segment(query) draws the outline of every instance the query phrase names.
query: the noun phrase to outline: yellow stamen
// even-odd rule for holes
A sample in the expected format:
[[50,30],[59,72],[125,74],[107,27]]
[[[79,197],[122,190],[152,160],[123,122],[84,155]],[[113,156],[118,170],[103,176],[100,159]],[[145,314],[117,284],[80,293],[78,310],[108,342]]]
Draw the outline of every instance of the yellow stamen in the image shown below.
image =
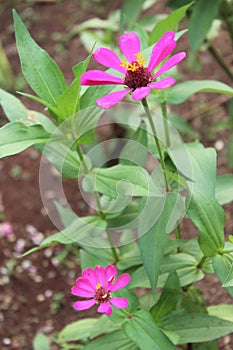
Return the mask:
[[125,68],[129,65],[127,63],[126,60],[122,60],[120,66],[120,67]]
[[135,55],[137,59],[136,62],[141,66],[146,65],[147,64],[145,60],[143,58],[144,54],[139,53],[135,54]]
[[96,287],[96,290],[99,290],[101,288],[101,284],[99,282]]
[[133,72],[137,70],[138,68],[138,67],[137,63],[134,62],[133,64],[129,63],[127,69],[128,71],[132,71]]

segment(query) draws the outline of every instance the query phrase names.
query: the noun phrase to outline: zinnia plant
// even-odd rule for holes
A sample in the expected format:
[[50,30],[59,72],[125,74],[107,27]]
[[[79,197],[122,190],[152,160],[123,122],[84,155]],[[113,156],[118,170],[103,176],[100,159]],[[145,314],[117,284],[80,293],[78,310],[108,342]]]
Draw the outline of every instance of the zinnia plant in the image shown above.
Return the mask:
[[[172,56],[159,68],[160,63],[170,55],[176,46],[175,35],[174,31],[167,31],[153,47],[148,66],[146,66],[146,62],[143,57],[144,55],[140,53],[140,40],[137,34],[133,32],[123,34],[119,40],[120,49],[127,60],[122,60],[111,50],[104,48],[97,49],[93,54],[94,59],[99,63],[109,68],[111,68],[121,73],[123,77],[114,76],[106,72],[98,70],[90,70],[84,73],[81,78],[81,85],[93,86],[98,85],[106,85],[110,84],[119,85],[123,85],[124,89],[109,94],[95,101],[100,108],[108,109],[111,108],[123,99],[128,93],[132,93],[133,100],[141,100],[147,97],[152,89],[163,89],[171,87],[175,82],[174,77],[167,77],[157,80],[158,77],[169,70],[176,65],[186,56],[185,52],[178,53]],[[155,73],[152,72],[157,68]]]
[[99,305],[97,310],[99,313],[103,313],[108,316],[112,314],[112,308],[111,304],[120,309],[128,307],[128,300],[125,298],[117,298],[112,296],[112,293],[120,289],[125,287],[129,282],[130,278],[129,274],[125,273],[118,277],[119,278],[115,281],[117,274],[117,268],[113,265],[109,265],[105,268],[101,266],[96,266],[94,269],[88,268],[82,271],[82,276],[76,280],[76,285],[72,287],[71,292],[75,295],[86,298],[91,298],[88,300],[82,301],[78,301],[74,303],[74,308],[77,310],[85,310],[90,308],[95,304]]

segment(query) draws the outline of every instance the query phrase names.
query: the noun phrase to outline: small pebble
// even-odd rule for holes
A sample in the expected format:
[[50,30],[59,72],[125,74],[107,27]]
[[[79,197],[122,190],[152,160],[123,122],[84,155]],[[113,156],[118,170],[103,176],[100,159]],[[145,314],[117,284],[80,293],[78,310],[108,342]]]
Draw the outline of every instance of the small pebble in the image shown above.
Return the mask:
[[9,338],[3,338],[3,344],[6,345],[10,345],[11,343],[11,339]]
[[36,299],[38,302],[42,302],[45,301],[45,296],[42,294],[38,294],[36,298]]
[[33,278],[36,283],[38,283],[42,282],[43,278],[41,276],[37,275],[35,276],[33,277],[35,278]]
[[217,151],[221,151],[224,147],[224,142],[221,140],[217,140],[214,145],[214,146]]
[[51,290],[46,290],[44,293],[44,294],[46,298],[50,298],[53,294]]

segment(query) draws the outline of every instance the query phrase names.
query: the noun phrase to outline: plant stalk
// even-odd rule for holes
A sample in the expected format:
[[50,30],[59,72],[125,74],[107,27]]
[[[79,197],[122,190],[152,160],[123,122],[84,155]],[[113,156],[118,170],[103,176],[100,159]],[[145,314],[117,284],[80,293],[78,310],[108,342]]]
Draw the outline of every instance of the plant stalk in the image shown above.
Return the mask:
[[148,104],[146,98],[142,99],[142,104],[143,106],[149,121],[152,131],[155,142],[156,145],[159,153],[159,156],[161,164],[163,170],[166,192],[169,192],[169,188],[168,183],[166,172],[166,168],[162,152],[156,130],[151,113],[150,112]]
[[231,79],[233,82],[233,73],[226,64],[222,58],[218,53],[214,46],[210,43],[209,44],[208,51],[209,49],[209,51],[218,63],[226,73]]
[[165,132],[165,136],[166,146],[169,147],[170,147],[170,138],[168,124],[167,110],[167,106],[166,101],[165,101],[161,103],[161,108],[163,119],[164,128]]
[[[105,220],[106,219],[106,215],[103,211],[97,191],[94,191],[93,194],[94,197],[96,202],[98,214],[100,215],[101,219]],[[115,260],[115,262],[117,262],[119,261],[119,257],[115,247],[114,246],[114,245],[110,231],[106,228],[105,230],[106,230],[107,235],[110,246]],[[88,167],[85,160],[81,149],[78,143],[77,144],[76,146],[77,152],[82,163],[84,168],[84,172],[87,174],[89,172]]]

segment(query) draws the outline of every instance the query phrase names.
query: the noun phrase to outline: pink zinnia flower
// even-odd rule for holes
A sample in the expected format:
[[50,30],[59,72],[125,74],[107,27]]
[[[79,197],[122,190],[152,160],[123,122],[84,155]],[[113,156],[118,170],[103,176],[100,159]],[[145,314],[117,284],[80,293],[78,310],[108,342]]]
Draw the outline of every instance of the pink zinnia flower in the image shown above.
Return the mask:
[[93,54],[94,59],[99,63],[109,68],[111,68],[121,73],[124,77],[120,78],[103,71],[97,70],[91,70],[84,73],[81,77],[81,85],[86,85],[90,86],[114,84],[119,85],[123,85],[127,88],[116,92],[113,92],[95,101],[100,108],[108,109],[112,107],[123,99],[128,93],[132,93],[132,98],[135,100],[141,100],[145,98],[149,95],[151,89],[163,89],[171,87],[175,83],[175,79],[171,77],[167,77],[157,81],[156,80],[159,76],[169,70],[178,63],[186,56],[185,52],[178,53],[172,56],[154,73],[152,73],[159,64],[168,56],[169,56],[176,46],[176,41],[174,40],[175,34],[173,31],[167,31],[153,47],[148,66],[148,68],[142,54],[140,52],[140,40],[136,33],[132,32],[124,34],[119,38],[119,46],[127,61],[121,61],[113,51],[105,48],[98,48]]
[[98,304],[99,306],[97,310],[99,313],[103,313],[108,316],[112,314],[112,308],[111,304],[118,308],[126,308],[128,305],[128,300],[125,298],[118,298],[112,297],[112,293],[124,287],[128,284],[130,280],[130,276],[126,273],[122,274],[115,282],[115,278],[117,274],[117,268],[113,265],[109,265],[105,268],[101,266],[96,266],[94,269],[88,268],[82,271],[82,276],[76,280],[76,285],[71,288],[71,293],[80,297],[89,298],[91,299],[83,301],[78,301],[74,303],[74,308],[77,310],[85,310],[91,308],[94,304]]

